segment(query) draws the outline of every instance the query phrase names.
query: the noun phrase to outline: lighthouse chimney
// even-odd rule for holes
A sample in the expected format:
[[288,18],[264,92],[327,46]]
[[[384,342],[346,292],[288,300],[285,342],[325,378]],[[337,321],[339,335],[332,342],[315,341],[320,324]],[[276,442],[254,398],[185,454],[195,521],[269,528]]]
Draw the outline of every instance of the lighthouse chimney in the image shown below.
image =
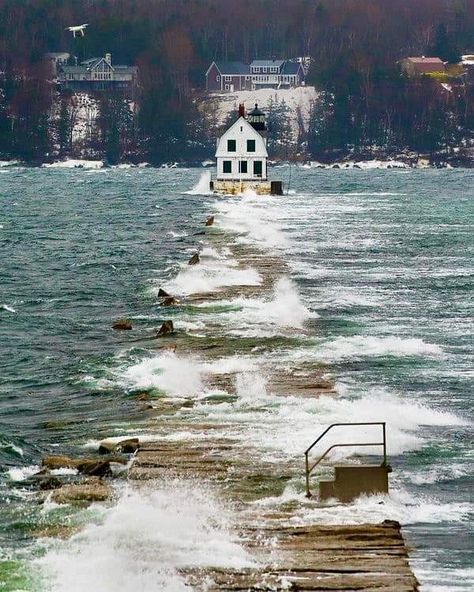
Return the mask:
[[239,105],[238,114],[239,118],[241,117],[245,117],[245,108],[244,103],[240,103]]

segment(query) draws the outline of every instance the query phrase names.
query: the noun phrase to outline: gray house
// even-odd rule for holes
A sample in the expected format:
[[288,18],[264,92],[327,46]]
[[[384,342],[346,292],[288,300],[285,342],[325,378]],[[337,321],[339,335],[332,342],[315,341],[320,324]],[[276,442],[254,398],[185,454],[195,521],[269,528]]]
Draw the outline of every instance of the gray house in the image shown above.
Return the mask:
[[271,88],[275,89],[295,87],[304,85],[305,79],[304,68],[300,62],[291,60],[254,60],[249,66],[240,62],[212,62],[206,73],[206,91],[211,92],[233,92],[243,90],[257,90],[261,88]]
[[93,58],[85,61],[78,65],[73,65],[57,64],[57,79],[62,90],[69,90],[74,92],[81,91],[120,91],[128,95],[132,95],[136,84],[138,70],[135,66],[120,65],[112,64],[112,57],[110,53],[106,53],[104,57],[100,58]]

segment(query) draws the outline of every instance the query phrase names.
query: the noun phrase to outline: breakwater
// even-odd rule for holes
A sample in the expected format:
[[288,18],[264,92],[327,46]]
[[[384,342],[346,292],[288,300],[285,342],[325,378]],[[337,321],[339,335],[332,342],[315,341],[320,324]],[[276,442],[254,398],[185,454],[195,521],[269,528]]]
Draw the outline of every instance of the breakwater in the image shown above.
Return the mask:
[[[84,590],[86,585],[112,590],[119,580],[123,588],[160,581],[170,589],[180,589],[182,570],[209,565],[209,555],[220,570],[253,569],[252,558],[238,532],[242,491],[257,491],[259,498],[243,500],[256,514],[293,511],[293,525],[380,522],[391,517],[405,524],[405,535],[415,539],[412,557],[422,581],[463,583],[456,572],[466,564],[462,553],[469,503],[461,497],[464,485],[463,438],[468,429],[462,397],[465,388],[463,346],[463,298],[468,258],[454,246],[465,241],[461,197],[454,212],[433,197],[437,179],[388,172],[379,177],[327,177],[331,172],[306,172],[286,201],[227,200],[180,194],[190,188],[189,172],[83,172],[41,171],[41,193],[16,193],[23,182],[19,172],[9,181],[2,239],[10,254],[4,267],[5,304],[17,312],[2,312],[2,329],[9,340],[9,359],[3,358],[3,390],[15,404],[15,415],[2,411],[9,443],[24,453],[2,450],[7,460],[10,503],[1,507],[9,535],[10,563],[47,573],[45,588]],[[113,480],[117,503],[84,511],[31,504],[22,511],[22,496],[30,499],[20,479],[47,453],[88,454],[104,436],[132,436],[178,443],[203,442],[210,437],[235,442],[225,454],[268,468],[269,482],[242,488],[237,499],[222,494],[217,482],[170,476],[138,491],[121,480]],[[316,508],[303,498],[301,452],[325,424],[344,419],[382,419],[389,411],[389,456],[394,468],[391,497],[361,500],[356,505]],[[50,524],[76,526],[78,534],[57,546],[52,539],[16,538],[16,533],[37,531]],[[172,317],[176,331],[174,352],[155,339],[156,328]],[[184,303],[172,310],[158,307],[157,291],[162,285]],[[450,549],[430,542],[438,527],[457,534]],[[111,331],[112,321],[130,316],[134,329],[126,334]],[[213,237],[198,234],[211,211],[217,216]],[[417,211],[426,203],[423,225],[413,211],[412,186],[417,186]],[[451,480],[457,482],[456,498],[444,503],[443,492]],[[314,393],[316,375],[336,392]],[[197,246],[201,252],[201,268],[186,265]],[[449,181],[450,197],[464,186],[458,176]],[[72,197],[65,203],[55,191],[64,182]],[[290,383],[301,385],[296,395],[287,389]],[[436,548],[438,570],[429,562]],[[284,473],[285,462],[296,471]]]

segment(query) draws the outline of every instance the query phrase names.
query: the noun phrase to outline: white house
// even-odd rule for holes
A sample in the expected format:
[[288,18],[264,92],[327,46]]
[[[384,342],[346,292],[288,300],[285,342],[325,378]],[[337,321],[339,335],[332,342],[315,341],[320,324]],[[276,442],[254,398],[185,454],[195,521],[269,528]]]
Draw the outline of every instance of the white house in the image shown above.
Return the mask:
[[268,155],[266,145],[266,138],[261,135],[258,130],[265,131],[264,114],[256,108],[248,114],[248,119],[245,119],[242,106],[239,109],[239,119],[222,135],[218,141],[216,153],[217,169],[217,181],[267,181],[267,161]]

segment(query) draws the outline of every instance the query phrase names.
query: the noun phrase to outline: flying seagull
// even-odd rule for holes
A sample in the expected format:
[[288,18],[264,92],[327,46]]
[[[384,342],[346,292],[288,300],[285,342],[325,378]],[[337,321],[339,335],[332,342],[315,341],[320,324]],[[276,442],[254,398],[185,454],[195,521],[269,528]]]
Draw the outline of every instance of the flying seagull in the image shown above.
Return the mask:
[[88,24],[81,24],[83,25],[75,26],[71,26],[66,28],[66,30],[68,30],[73,33],[73,37],[81,36],[84,37],[84,31]]

